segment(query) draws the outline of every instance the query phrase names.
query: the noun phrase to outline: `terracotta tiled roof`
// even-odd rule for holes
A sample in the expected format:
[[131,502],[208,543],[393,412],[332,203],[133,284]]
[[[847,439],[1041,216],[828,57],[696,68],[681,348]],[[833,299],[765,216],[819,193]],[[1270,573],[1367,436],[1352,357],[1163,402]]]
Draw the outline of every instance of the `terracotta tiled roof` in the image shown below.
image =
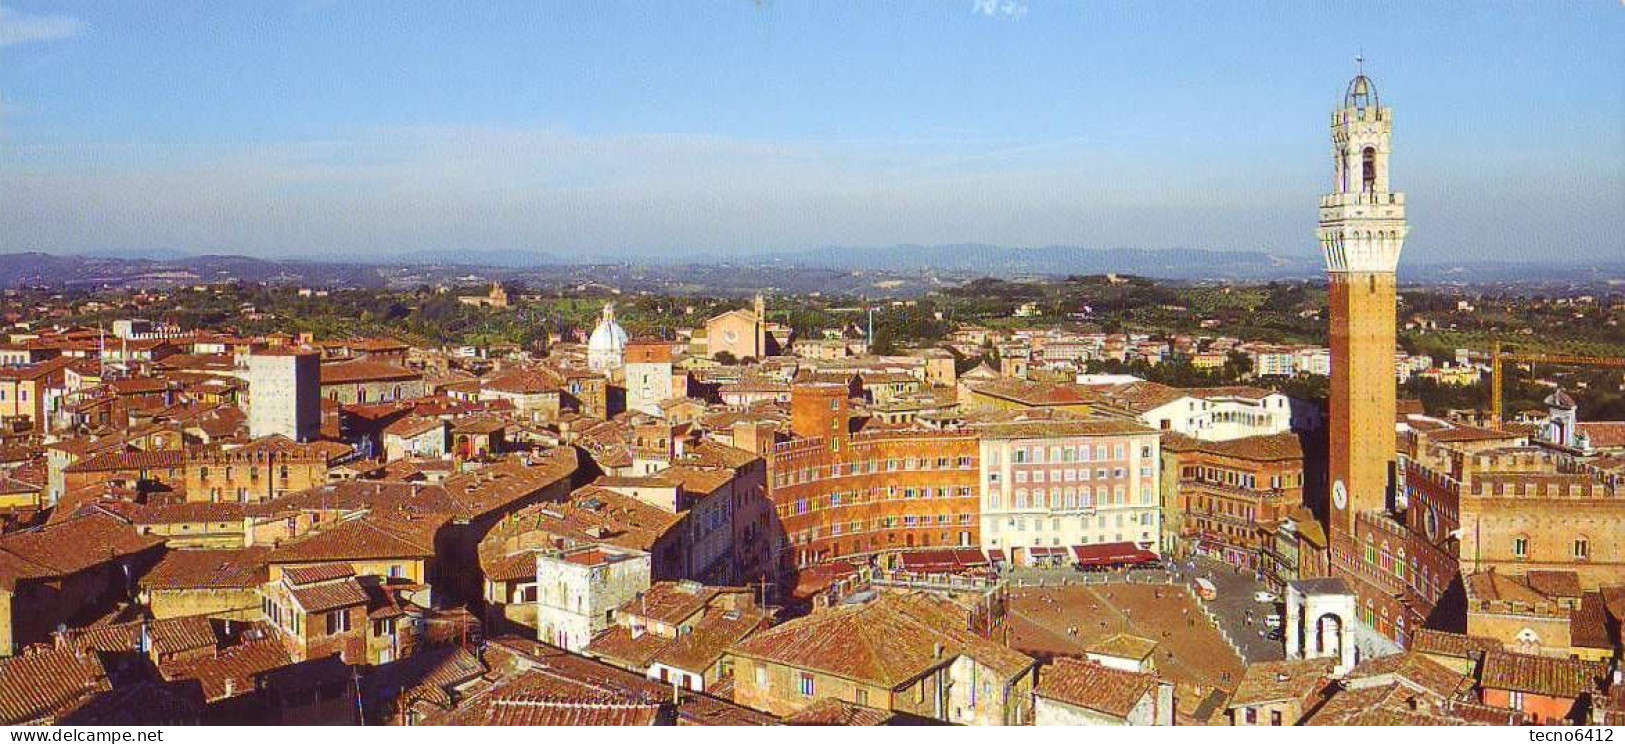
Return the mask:
[[845,702],[834,698],[822,698],[784,719],[787,725],[814,726],[876,726],[883,725],[894,717],[893,712]]
[[1153,693],[1158,683],[1154,675],[1113,669],[1096,663],[1080,661],[1063,657],[1040,670],[1034,695],[1120,718],[1126,717],[1145,696]]
[[532,670],[500,680],[457,703],[457,709],[444,721],[430,719],[432,723],[497,726],[608,726],[653,725],[659,713],[659,701],[645,699],[632,691],[625,692],[577,682],[565,676]]
[[199,723],[205,707],[201,686],[195,682],[183,681],[173,683],[151,680],[143,680],[132,684],[124,684],[111,691],[97,695],[78,707],[58,718],[57,725],[82,726],[136,726],[195,725]]
[[649,551],[684,519],[685,515],[672,513],[604,488],[590,486],[575,490],[567,502],[536,504],[522,509],[491,531],[481,543],[482,565],[509,554],[501,549],[505,540],[528,533],[540,533],[585,545],[601,544],[636,550]]
[[652,661],[689,672],[702,673],[716,665],[724,655],[727,649],[757,631],[766,620],[766,614],[754,609],[731,611],[713,607],[695,624],[690,632],[681,635],[671,643],[657,652]]
[[970,388],[977,393],[1008,400],[1024,405],[1038,407],[1089,404],[1103,402],[1101,396],[1092,389],[1082,386],[1060,383],[1042,383],[1000,378],[992,381],[971,384]]
[[259,630],[263,637],[249,640],[222,649],[213,656],[188,657],[160,663],[160,672],[166,680],[195,679],[201,683],[205,699],[211,702],[254,692],[256,676],[289,665],[293,661],[280,641]]
[[19,380],[36,380],[47,376],[66,368],[72,364],[74,360],[67,357],[60,357],[30,365],[0,368],[0,379]]
[[442,485],[445,492],[459,504],[458,516],[475,517],[499,510],[504,510],[543,491],[566,481],[574,475],[579,464],[576,449],[569,447],[559,447],[541,456],[522,459],[508,459],[480,470],[447,479]]
[[1520,437],[1504,431],[1460,425],[1431,433],[1427,436],[1431,441],[1442,442],[1471,442],[1501,440],[1511,441]]
[[1526,582],[1530,588],[1550,597],[1571,598],[1579,598],[1582,594],[1578,574],[1572,571],[1533,570],[1526,573]]
[[1256,401],[1261,400],[1274,393],[1270,390],[1249,386],[1219,386],[1217,387],[1193,388],[1184,389],[1186,392],[1194,397],[1205,399],[1226,398],[1232,398]]
[[295,567],[291,566],[283,568],[283,575],[292,586],[299,586],[354,577],[356,573],[350,565],[345,563],[325,563],[315,565]]
[[368,604],[369,597],[365,589],[353,578],[297,586],[290,589],[289,594],[300,607],[308,613],[319,613],[341,608]]
[[127,524],[111,516],[93,513],[68,519],[42,528],[0,536],[0,585],[12,590],[20,580],[68,576],[112,560],[130,556],[161,546],[162,540],[156,537],[138,534]]
[[1518,715],[1512,711],[1497,711],[1475,703],[1471,696],[1472,678],[1449,669],[1419,653],[1407,652],[1370,660],[1359,664],[1306,722],[1310,725],[1403,725],[1414,726],[1508,724]]
[[267,562],[272,550],[264,545],[246,548],[225,550],[169,550],[139,581],[143,588],[155,590],[254,588],[268,581]]
[[376,513],[444,514],[448,515],[457,514],[462,507],[439,485],[423,485],[413,483],[348,480],[325,484],[289,495],[269,503],[269,507],[281,510],[349,511],[368,509]]
[[214,647],[218,640],[211,621],[205,616],[198,615],[163,619],[154,619],[95,626],[68,631],[65,638],[69,643],[85,649],[105,652],[138,651],[142,642],[143,628],[152,651],[162,656],[188,651]]
[[1491,650],[1502,647],[1500,643],[1492,639],[1475,637],[1457,633],[1428,629],[1420,629],[1413,635],[1411,650],[1420,653],[1466,659],[1478,659]]
[[1619,421],[1595,421],[1591,422],[1580,422],[1576,424],[1577,433],[1586,435],[1592,448],[1599,449],[1625,448],[1625,422]]
[[778,379],[759,377],[749,377],[736,382],[719,385],[719,394],[738,393],[786,393],[790,391],[791,387],[790,383]]
[[1310,715],[1306,725],[1367,726],[1427,726],[1470,725],[1471,721],[1448,712],[1449,702],[1428,694],[1417,692],[1397,683],[1339,691]]
[[1443,697],[1455,696],[1470,685],[1470,678],[1418,653],[1407,652],[1372,659],[1362,663],[1349,673],[1348,680],[1373,680],[1404,679],[1416,688],[1429,690]]
[[1134,660],[1143,660],[1151,656],[1157,648],[1157,643],[1152,640],[1124,633],[1117,633],[1090,645],[1084,650],[1088,653]]
[[270,558],[270,563],[307,563],[392,558],[431,558],[435,556],[435,534],[451,518],[445,514],[413,516],[409,519],[397,514],[369,514],[358,518],[353,518],[277,547]]
[[642,594],[641,598],[628,603],[620,608],[621,612],[649,619],[656,622],[675,625],[685,622],[701,611],[716,597],[723,592],[724,588],[700,585],[693,582],[661,581],[653,584]]
[[232,454],[267,453],[274,453],[291,455],[297,457],[325,457],[330,462],[353,453],[353,448],[340,442],[326,441],[317,441],[301,443],[279,434],[273,434],[258,438],[233,451]]
[[549,371],[536,369],[520,369],[501,373],[483,382],[483,389],[506,393],[526,395],[557,392],[561,389],[562,381],[557,375]]
[[536,576],[537,566],[537,552],[527,550],[510,555],[496,558],[482,564],[483,572],[488,580],[500,582],[534,580]]
[[146,377],[115,380],[106,383],[109,388],[119,395],[153,394],[162,392],[167,389],[168,384],[164,379]]
[[1518,577],[1502,574],[1493,570],[1471,574],[1464,577],[1464,584],[1468,598],[1473,601],[1485,601],[1502,600],[1534,604],[1549,602],[1549,597],[1532,589]]
[[1618,638],[1616,634],[1610,632],[1610,618],[1603,595],[1597,592],[1587,592],[1583,596],[1579,607],[1572,612],[1570,624],[1570,642],[1572,646],[1596,649],[1616,649]]
[[634,635],[630,628],[615,624],[592,639],[584,652],[588,656],[604,659],[635,669],[647,669],[658,654],[673,641],[669,638],[645,632]]
[[691,444],[686,448],[682,460],[683,464],[707,467],[724,467],[738,470],[762,458],[750,451],[726,445],[707,439],[703,439],[698,442]]
[[[672,692],[670,686],[643,676],[527,639],[508,637],[493,640],[489,645],[486,660],[491,663],[493,658],[509,657],[518,659],[520,666],[569,683],[584,694],[610,692],[635,701],[655,703],[671,700]],[[675,705],[678,723],[682,725],[711,725],[739,726],[774,725],[778,719],[705,693],[684,693]]]
[[11,725],[50,721],[58,714],[94,696],[110,689],[105,670],[96,655],[69,648],[54,649],[29,649],[14,657],[0,660],[0,723]]
[[485,703],[481,725],[498,726],[654,726],[660,709],[659,704],[621,700],[611,696],[589,696],[585,697],[557,694],[547,689],[529,689],[530,680],[522,678],[512,687],[492,695]]
[[487,666],[471,651],[458,645],[421,650],[403,659],[376,667],[361,680],[370,708],[375,707],[371,702],[381,697],[397,700],[399,705],[409,708],[422,704],[441,710],[449,709],[456,700],[456,689],[477,680],[488,671]]
[[1199,440],[1186,437],[1182,439],[1180,449],[1186,451],[1193,450],[1245,460],[1302,460],[1303,452],[1297,435],[1289,433],[1245,437],[1220,441]]
[[1029,657],[964,631],[964,619],[921,596],[888,594],[862,605],[843,605],[806,616],[760,632],[733,647],[733,653],[796,668],[815,670],[888,688],[895,688],[963,655],[968,655],[1007,679],[1019,676],[1035,664]]
[[1054,417],[1055,418],[1005,420],[981,425],[973,420],[967,421],[967,425],[979,431],[984,438],[1003,439],[1039,437],[1062,437],[1119,436],[1156,433],[1156,431],[1134,421],[1118,419],[1077,419]]
[[407,381],[421,379],[421,373],[386,362],[366,359],[348,361],[320,364],[320,384],[324,385],[372,382]]
[[504,429],[508,426],[507,422],[497,416],[477,415],[455,419],[452,423],[452,432],[456,434],[477,435],[488,435]]
[[227,502],[174,501],[166,503],[132,504],[123,512],[134,525],[157,525],[162,524],[240,522],[246,518],[270,515],[271,510],[260,504],[250,504]]
[[441,419],[413,417],[409,416],[395,421],[383,429],[383,434],[406,438],[413,438],[438,429],[443,429],[446,425]]
[[0,476],[0,494],[8,495],[17,494],[35,494],[42,490],[41,484],[31,483],[4,476]]
[[1333,659],[1317,659],[1290,660],[1259,662],[1248,666],[1229,703],[1231,707],[1250,706],[1283,701],[1302,701],[1320,690],[1330,678],[1333,665]]
[[66,472],[72,473],[110,471],[124,471],[181,468],[185,461],[185,453],[180,450],[158,450],[154,451],[131,450],[101,454],[82,460],[67,467]]
[[1608,678],[1608,663],[1582,661],[1575,659],[1545,657],[1496,650],[1486,654],[1479,683],[1486,688],[1517,691],[1571,699],[1600,691]]
[[656,475],[660,478],[673,481],[681,485],[684,491],[698,495],[709,495],[729,484],[735,478],[735,473],[732,469],[708,468],[685,465],[677,465],[660,470]]
[[1115,385],[1090,388],[1096,390],[1115,405],[1125,408],[1137,414],[1142,414],[1191,395],[1193,392],[1154,382],[1141,381]]

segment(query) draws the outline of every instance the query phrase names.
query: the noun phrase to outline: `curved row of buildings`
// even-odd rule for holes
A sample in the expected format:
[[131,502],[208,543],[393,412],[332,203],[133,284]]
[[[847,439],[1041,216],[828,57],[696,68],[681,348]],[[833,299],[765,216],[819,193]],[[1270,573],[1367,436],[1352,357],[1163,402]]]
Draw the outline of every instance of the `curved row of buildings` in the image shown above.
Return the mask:
[[1039,411],[987,411],[970,414],[950,428],[896,428],[881,426],[855,431],[847,387],[838,384],[806,383],[792,386],[791,425],[794,440],[776,445],[768,457],[769,491],[784,537],[781,565],[791,570],[839,560],[856,560],[878,552],[924,548],[975,548],[994,561],[1030,562],[1038,555],[1065,554],[1080,546],[1127,542],[1154,552],[1160,545],[1158,472],[1160,449],[1158,432],[1131,420],[1085,418]]

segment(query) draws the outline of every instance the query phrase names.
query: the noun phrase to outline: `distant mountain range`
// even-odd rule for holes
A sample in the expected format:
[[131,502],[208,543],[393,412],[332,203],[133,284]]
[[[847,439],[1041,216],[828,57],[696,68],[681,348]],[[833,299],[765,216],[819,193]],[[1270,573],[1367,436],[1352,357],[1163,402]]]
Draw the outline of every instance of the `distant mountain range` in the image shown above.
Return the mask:
[[[523,269],[556,266],[584,266],[594,262],[671,267],[690,265],[811,268],[831,270],[1002,277],[1087,275],[1113,273],[1186,281],[1216,280],[1253,281],[1323,278],[1325,266],[1319,256],[1275,254],[1263,251],[1230,251],[1195,249],[1084,248],[1079,246],[1005,247],[988,244],[968,243],[944,245],[900,245],[884,247],[830,246],[815,249],[744,256],[675,252],[664,255],[621,259],[569,260],[543,253],[422,252],[381,259],[377,262],[400,265],[439,264]],[[1625,260],[1590,265],[1486,261],[1452,262],[1401,262],[1400,277],[1404,282],[1483,283],[1530,281],[1602,282],[1625,279]]]
[[365,287],[384,285],[377,266],[352,263],[270,260],[234,255],[195,255],[169,259],[104,257],[95,255],[59,255],[31,252],[0,255],[0,287],[35,286],[64,287],[113,285],[118,286],[168,286],[238,280],[247,282],[300,283]]
[[1116,273],[1180,280],[1309,278],[1324,270],[1319,259],[1275,255],[1259,251],[1223,251],[1184,249],[1155,250],[1126,248],[1092,249],[1075,246],[1052,246],[1032,248],[1006,248],[985,244],[960,244],[952,245],[903,245],[884,248],[843,247],[839,246],[763,257],[796,265],[865,270],[932,271],[981,274],[1001,277]]
[[[337,261],[306,259],[266,259],[233,255],[182,255],[159,250],[145,251],[138,257],[89,254],[61,255],[35,253],[0,254],[0,287],[35,286],[169,286],[200,282],[239,281],[330,286],[376,287],[407,282],[431,283],[473,275],[488,279],[608,281],[625,273],[605,267],[649,267],[662,285],[691,283],[700,291],[728,276],[730,267],[745,270],[739,276],[787,278],[786,269],[803,269],[812,275],[852,277],[851,287],[887,277],[912,279],[921,288],[982,277],[1046,277],[1114,273],[1181,281],[1259,281],[1321,278],[1325,273],[1319,257],[1278,255],[1262,251],[1091,249],[1072,246],[1005,248],[984,243],[928,246],[855,247],[833,246],[820,249],[740,257],[697,253],[676,253],[611,262],[582,258],[572,261],[541,252],[428,251]],[[1400,277],[1403,282],[1448,284],[1617,283],[1625,280],[1625,260],[1579,265],[1473,261],[1456,263],[1402,263]]]
[[497,251],[417,251],[388,256],[370,261],[378,264],[404,266],[434,265],[507,268],[517,269],[565,265],[571,263],[553,255],[538,252],[518,251],[509,252]]

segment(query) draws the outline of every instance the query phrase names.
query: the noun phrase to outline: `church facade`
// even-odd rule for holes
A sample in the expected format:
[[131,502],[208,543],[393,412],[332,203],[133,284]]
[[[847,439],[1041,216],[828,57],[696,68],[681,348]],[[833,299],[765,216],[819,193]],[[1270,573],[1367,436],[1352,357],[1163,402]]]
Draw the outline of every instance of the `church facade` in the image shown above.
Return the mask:
[[735,309],[710,318],[705,322],[706,356],[713,359],[725,352],[737,360],[751,359],[758,360],[783,353],[776,337],[772,332],[766,318],[765,300],[759,293],[755,298],[751,309]]

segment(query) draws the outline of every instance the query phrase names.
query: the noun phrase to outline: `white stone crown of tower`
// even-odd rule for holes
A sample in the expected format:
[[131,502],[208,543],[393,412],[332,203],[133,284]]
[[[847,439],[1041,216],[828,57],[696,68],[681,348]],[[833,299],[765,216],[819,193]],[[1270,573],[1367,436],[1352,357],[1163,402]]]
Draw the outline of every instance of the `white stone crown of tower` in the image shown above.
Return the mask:
[[1318,236],[1329,272],[1394,273],[1407,232],[1404,194],[1388,191],[1388,164],[1392,118],[1391,109],[1381,106],[1374,83],[1361,73],[1350,82],[1341,107],[1332,114],[1333,191],[1321,197]]

